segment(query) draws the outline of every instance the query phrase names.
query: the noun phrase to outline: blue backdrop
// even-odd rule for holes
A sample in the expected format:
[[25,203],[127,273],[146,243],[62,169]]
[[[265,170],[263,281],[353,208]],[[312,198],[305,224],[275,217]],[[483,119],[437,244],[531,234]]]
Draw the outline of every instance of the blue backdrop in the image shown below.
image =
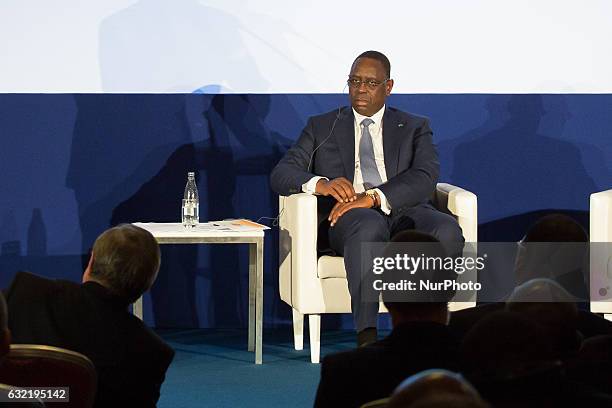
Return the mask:
[[[347,103],[346,94],[319,95],[91,94],[1,94],[0,99],[0,287],[6,287],[18,269],[28,269],[45,276],[79,280],[87,254],[96,236],[108,226],[121,222],[147,221],[176,222],[180,218],[180,204],[188,170],[196,170],[201,200],[201,219],[276,217],[277,197],[269,188],[268,176],[272,168],[299,134],[308,117]],[[514,240],[520,237],[526,225],[545,210],[562,209],[584,222],[588,221],[588,194],[612,186],[609,164],[612,154],[612,95],[550,95],[423,94],[391,96],[389,105],[430,117],[441,159],[441,180],[462,186],[479,195],[480,240]],[[246,325],[247,291],[247,249],[239,246],[164,246],[162,271],[153,289],[144,301],[147,322],[162,327],[234,327]],[[267,231],[265,254],[265,322],[267,326],[289,323],[291,311],[278,299],[278,249],[277,230]],[[328,317],[326,325],[337,326],[351,319]]]

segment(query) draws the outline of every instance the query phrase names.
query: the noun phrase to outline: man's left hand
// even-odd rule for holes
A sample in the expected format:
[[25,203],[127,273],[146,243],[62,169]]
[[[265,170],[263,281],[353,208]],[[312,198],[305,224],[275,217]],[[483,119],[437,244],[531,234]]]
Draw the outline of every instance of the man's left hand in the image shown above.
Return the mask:
[[367,195],[363,193],[357,194],[357,199],[354,201],[346,203],[344,202],[337,202],[332,209],[328,218],[332,227],[334,226],[340,217],[348,211],[355,208],[373,208],[374,204],[372,198]]

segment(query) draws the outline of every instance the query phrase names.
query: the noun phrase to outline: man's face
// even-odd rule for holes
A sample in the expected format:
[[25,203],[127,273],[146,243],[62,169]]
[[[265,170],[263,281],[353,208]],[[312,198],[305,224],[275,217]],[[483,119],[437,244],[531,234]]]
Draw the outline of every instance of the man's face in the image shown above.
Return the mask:
[[[352,107],[360,114],[366,116],[371,116],[381,109],[385,102],[386,98],[390,93],[393,86],[393,80],[389,80],[384,82],[387,78],[385,70],[381,62],[371,58],[359,58],[354,62],[349,75],[349,80],[358,80],[363,82],[357,86],[349,85],[349,94]],[[372,80],[380,85],[373,87],[366,83]]]

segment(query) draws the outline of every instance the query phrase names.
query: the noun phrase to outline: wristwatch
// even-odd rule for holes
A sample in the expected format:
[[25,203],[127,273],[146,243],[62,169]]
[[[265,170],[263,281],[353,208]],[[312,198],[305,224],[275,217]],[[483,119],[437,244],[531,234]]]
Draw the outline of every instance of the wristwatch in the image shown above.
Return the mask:
[[377,191],[373,189],[369,189],[365,191],[365,194],[372,199],[373,203],[373,206],[371,207],[375,208],[379,206],[379,202],[378,195]]

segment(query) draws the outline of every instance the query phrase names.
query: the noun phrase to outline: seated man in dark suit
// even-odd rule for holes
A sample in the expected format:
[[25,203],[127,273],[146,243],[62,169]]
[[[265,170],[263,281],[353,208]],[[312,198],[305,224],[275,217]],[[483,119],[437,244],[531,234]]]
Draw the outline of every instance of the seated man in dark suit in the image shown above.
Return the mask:
[[133,225],[125,224],[106,230],[95,241],[89,263],[84,273],[82,284],[59,280],[50,280],[25,272],[18,272],[5,294],[10,312],[9,325],[15,343],[47,344],[80,352],[91,359],[98,373],[98,387],[96,401],[97,407],[123,406],[154,407],[160,395],[160,388],[174,353],[168,345],[136,317],[129,313],[128,307],[151,287],[156,278],[160,263],[160,252],[158,244],[150,233]]
[[[354,321],[358,335],[358,346],[376,341],[378,302],[366,302],[362,297],[362,287],[369,287],[370,283],[361,262],[361,242],[388,242],[396,232],[412,228],[431,234],[443,242],[463,242],[462,231],[454,218],[435,209],[429,202],[435,190],[439,172],[439,163],[428,119],[385,106],[386,97],[390,95],[394,82],[390,75],[390,63],[386,56],[376,51],[366,51],[357,57],[353,63],[347,80],[351,105],[310,118],[299,139],[272,171],[271,186],[274,191],[285,196],[302,192],[318,195],[319,249],[330,249],[344,257]],[[373,255],[368,253],[364,259]]]
[[[326,356],[321,364],[321,376],[315,403],[315,407],[358,407],[367,402],[388,397],[398,384],[408,376],[429,368],[456,369],[458,344],[448,330],[448,301],[453,295],[448,291],[433,292],[435,291],[417,290],[410,293],[412,301],[385,301],[385,305],[389,311],[392,321],[393,329],[390,335],[382,340],[351,351],[342,352]],[[439,242],[432,236],[414,231],[404,231],[395,236],[392,242],[415,242],[431,244],[439,248],[438,253],[443,253]],[[405,279],[413,279],[416,283],[420,278],[420,270],[413,275],[405,274]],[[430,279],[442,282],[442,276],[435,276]]]

